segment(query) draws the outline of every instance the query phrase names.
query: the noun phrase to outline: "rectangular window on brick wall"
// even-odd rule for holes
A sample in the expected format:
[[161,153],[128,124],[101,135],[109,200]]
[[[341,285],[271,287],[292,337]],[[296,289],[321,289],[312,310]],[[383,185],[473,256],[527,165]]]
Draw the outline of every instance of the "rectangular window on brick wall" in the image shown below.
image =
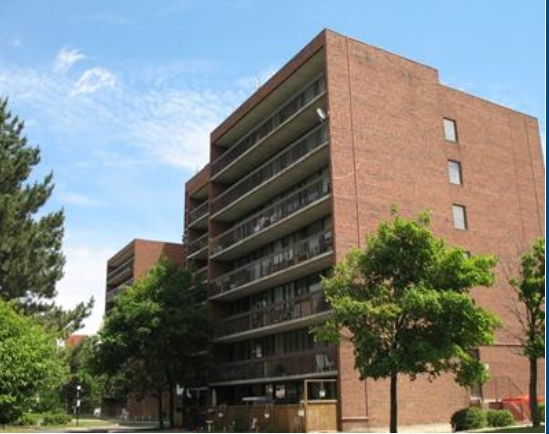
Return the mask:
[[466,230],[467,228],[467,221],[466,210],[465,206],[461,205],[454,204],[452,207],[453,215],[454,228],[458,230]]
[[456,123],[455,121],[447,118],[444,118],[443,122],[444,130],[444,136],[446,140],[453,142],[457,142],[458,140],[457,132]]
[[457,161],[455,161],[449,160],[448,162],[449,180],[451,184],[460,185],[463,183],[462,178],[461,163]]

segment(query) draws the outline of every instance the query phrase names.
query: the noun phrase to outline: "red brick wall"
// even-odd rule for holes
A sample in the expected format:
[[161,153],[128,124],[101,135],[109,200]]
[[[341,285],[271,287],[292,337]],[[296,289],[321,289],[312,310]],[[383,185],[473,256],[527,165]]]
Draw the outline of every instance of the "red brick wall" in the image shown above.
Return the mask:
[[153,265],[163,256],[165,256],[171,260],[181,264],[185,264],[185,253],[183,245],[178,244],[143,240],[135,240],[134,269],[134,278],[139,278],[144,276],[149,268]]
[[[498,342],[513,342],[518,323],[510,311],[512,295],[507,283],[518,255],[528,247],[533,239],[544,232],[544,171],[536,119],[440,85],[436,70],[341,36],[327,32],[327,61],[328,111],[330,122],[334,233],[337,261],[353,247],[363,246],[365,235],[376,229],[380,220],[389,218],[391,206],[396,205],[404,216],[415,216],[424,209],[431,209],[433,230],[452,244],[462,245],[473,253],[493,253],[500,257],[497,285],[490,289],[476,289],[473,294],[480,304],[494,310],[506,325],[498,335]],[[464,394],[447,380],[440,379],[431,384],[414,383],[401,389],[402,409],[401,424],[447,421],[452,411],[464,404]],[[388,400],[381,399],[383,387],[368,381],[368,410],[361,411],[356,403],[364,400],[364,390],[356,385],[356,376],[341,373],[341,415],[369,416],[371,427],[388,419]],[[453,230],[452,203],[466,205],[469,228],[466,232]],[[456,186],[448,183],[448,159],[461,161],[464,185]],[[443,117],[449,117],[457,122],[459,144],[448,142],[443,137]],[[506,367],[504,354],[489,348],[493,368],[509,376],[515,375],[513,367]],[[340,363],[344,370],[351,368],[352,353],[342,348]]]

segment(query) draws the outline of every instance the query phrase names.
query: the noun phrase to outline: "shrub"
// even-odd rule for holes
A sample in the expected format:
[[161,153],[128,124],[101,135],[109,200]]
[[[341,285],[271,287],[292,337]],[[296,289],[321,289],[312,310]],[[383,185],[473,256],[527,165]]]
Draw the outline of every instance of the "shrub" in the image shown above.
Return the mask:
[[43,425],[51,426],[60,425],[64,425],[68,424],[72,421],[72,417],[68,414],[62,413],[52,413],[48,414],[45,414],[43,420]]
[[461,431],[473,429],[477,429],[482,428],[486,426],[486,417],[485,413],[478,408],[474,407],[470,407],[459,410],[452,415],[451,419],[451,423],[453,431]]
[[488,426],[493,427],[504,427],[514,425],[515,421],[512,414],[509,410],[503,409],[505,410],[490,410],[486,412],[486,418]]
[[41,420],[42,419],[42,415],[35,413],[23,413],[14,423],[13,421],[13,425],[18,426],[37,426]]

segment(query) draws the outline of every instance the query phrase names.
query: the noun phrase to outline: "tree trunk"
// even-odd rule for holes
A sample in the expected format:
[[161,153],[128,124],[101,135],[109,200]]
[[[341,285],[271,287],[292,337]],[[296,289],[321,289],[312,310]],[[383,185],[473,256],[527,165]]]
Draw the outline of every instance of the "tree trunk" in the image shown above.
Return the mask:
[[164,428],[163,411],[163,392],[161,386],[158,390],[158,410],[159,428],[162,429]]
[[390,433],[398,433],[397,426],[398,405],[397,400],[397,379],[398,381],[397,373],[392,373],[390,379]]
[[170,384],[169,387],[169,418],[170,426],[171,428],[175,427],[175,403],[174,394],[175,396],[174,389],[174,385]]
[[538,375],[537,362],[537,358],[529,358],[530,375],[529,390],[529,404],[531,416],[532,423],[533,427],[540,427],[540,416],[538,403],[537,390],[537,379]]

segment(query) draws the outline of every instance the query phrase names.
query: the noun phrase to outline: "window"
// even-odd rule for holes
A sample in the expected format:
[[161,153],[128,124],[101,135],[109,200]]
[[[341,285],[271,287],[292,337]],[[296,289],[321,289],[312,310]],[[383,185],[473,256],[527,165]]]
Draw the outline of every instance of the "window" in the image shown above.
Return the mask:
[[448,162],[449,180],[451,184],[460,185],[464,182],[462,182],[461,164],[460,162],[449,160]]
[[446,140],[454,142],[457,142],[457,135],[456,122],[453,120],[445,118],[443,122],[444,126],[444,136]]
[[467,229],[467,225],[466,210],[465,206],[459,205],[455,205],[455,203],[452,207],[453,211],[453,214],[454,228],[460,230],[465,230]]

